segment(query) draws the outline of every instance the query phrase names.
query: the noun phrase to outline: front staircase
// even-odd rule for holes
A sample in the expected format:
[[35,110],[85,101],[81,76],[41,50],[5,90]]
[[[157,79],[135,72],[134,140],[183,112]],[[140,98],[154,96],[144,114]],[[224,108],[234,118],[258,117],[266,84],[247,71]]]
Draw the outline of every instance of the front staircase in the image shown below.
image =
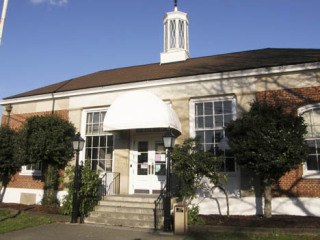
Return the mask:
[[85,219],[85,223],[95,224],[99,224],[113,226],[118,226],[138,228],[154,228],[154,210],[155,206],[154,202],[158,196],[156,195],[108,195],[103,198],[95,208],[95,210]]

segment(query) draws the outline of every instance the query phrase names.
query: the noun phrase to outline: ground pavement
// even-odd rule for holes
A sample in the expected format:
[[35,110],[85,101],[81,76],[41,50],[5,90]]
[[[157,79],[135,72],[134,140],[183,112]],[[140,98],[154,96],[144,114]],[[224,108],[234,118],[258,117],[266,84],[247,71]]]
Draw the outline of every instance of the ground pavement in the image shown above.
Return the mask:
[[183,240],[185,236],[159,234],[149,230],[143,230],[124,228],[113,228],[93,225],[79,224],[70,224],[56,223],[54,224],[44,225],[33,228],[2,234],[0,234],[0,240],[67,240],[87,240],[91,239],[98,240]]

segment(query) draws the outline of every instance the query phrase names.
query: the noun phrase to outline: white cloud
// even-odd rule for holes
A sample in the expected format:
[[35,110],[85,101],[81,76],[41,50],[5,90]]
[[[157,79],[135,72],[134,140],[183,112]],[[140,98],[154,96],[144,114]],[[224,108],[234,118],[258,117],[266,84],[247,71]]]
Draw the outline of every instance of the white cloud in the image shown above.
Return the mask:
[[62,6],[68,4],[68,1],[70,0],[30,0],[31,3],[35,4],[35,5],[44,3],[57,6]]

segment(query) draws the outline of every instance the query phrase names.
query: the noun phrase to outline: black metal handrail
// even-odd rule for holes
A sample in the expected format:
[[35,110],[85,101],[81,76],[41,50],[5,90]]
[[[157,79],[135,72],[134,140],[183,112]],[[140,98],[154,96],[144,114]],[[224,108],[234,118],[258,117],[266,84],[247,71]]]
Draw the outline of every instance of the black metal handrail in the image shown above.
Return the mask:
[[159,223],[162,219],[164,215],[164,206],[163,208],[164,196],[165,198],[164,194],[166,190],[166,184],[160,191],[160,193],[158,197],[154,202],[155,206],[154,211],[154,229],[156,232],[159,228],[160,230]]
[[106,196],[106,178],[107,172],[106,172],[102,175],[104,176],[100,176],[101,181],[100,194],[101,197]]

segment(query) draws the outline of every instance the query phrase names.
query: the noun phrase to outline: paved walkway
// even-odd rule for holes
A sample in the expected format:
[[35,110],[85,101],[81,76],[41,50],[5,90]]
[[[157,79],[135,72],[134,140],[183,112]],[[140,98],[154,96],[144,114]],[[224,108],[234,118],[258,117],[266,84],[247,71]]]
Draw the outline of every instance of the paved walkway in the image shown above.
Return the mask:
[[122,228],[113,228],[101,226],[89,225],[69,224],[58,223],[52,224],[39,226],[34,228],[30,228],[23,230],[8,233],[4,234],[0,234],[0,240],[67,240],[108,240],[182,240],[186,237],[183,236],[159,234],[149,230],[145,230]]
[[[0,234],[0,240],[183,240],[187,238],[186,236],[167,234],[162,233],[164,232],[155,233],[151,230],[141,229],[135,229],[120,227],[112,227],[97,225],[81,224],[72,224],[56,223],[54,224],[44,225],[36,227],[4,234]],[[197,233],[196,237],[203,234],[229,233],[247,235],[245,234],[278,233],[300,235],[305,235],[320,236],[320,229],[306,228],[299,229],[281,228],[274,229],[270,228],[256,228],[236,227],[214,226],[197,226],[195,227],[190,227],[190,229],[193,233]],[[248,239],[244,237],[243,239]]]

